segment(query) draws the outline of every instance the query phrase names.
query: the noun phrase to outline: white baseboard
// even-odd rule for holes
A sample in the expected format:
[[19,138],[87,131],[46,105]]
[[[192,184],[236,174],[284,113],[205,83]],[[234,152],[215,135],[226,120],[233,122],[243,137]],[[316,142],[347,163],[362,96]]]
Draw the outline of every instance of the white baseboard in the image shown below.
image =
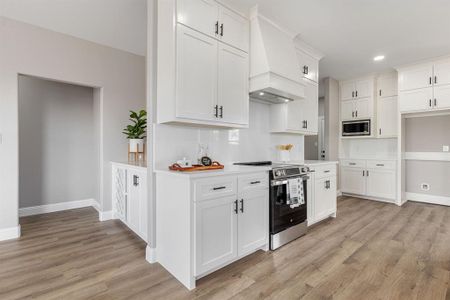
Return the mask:
[[0,229],[0,241],[2,241],[19,238],[21,235],[21,228],[19,224],[18,226],[4,229]]
[[94,206],[99,204],[93,199],[86,199],[84,200],[72,201],[68,202],[64,202],[53,204],[44,205],[31,207],[21,208],[19,210],[19,216],[21,217],[35,215],[48,213],[61,211],[80,208]]
[[406,195],[406,199],[412,201],[428,203],[441,205],[450,206],[450,197],[441,196],[425,194],[415,193],[408,193],[407,191]]
[[112,209],[111,211],[99,211],[99,221],[101,221],[101,222],[110,220],[114,219],[113,213]]
[[152,264],[157,262],[156,259],[156,248],[151,248],[151,247],[147,245],[146,250],[146,258],[147,262],[151,263]]
[[339,190],[337,190],[337,197],[338,197],[342,196],[342,192]]

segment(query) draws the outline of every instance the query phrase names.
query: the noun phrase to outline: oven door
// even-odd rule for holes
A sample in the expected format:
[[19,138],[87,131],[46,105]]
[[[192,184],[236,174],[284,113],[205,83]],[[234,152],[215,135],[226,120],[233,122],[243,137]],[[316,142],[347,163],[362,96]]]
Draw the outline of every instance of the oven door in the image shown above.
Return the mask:
[[276,234],[288,228],[301,223],[305,222],[307,219],[307,202],[308,197],[307,184],[308,176],[303,176],[303,187],[305,203],[297,207],[292,208],[287,202],[288,192],[288,187],[287,183],[282,184],[278,185],[271,185],[270,190],[270,234]]
[[371,121],[369,120],[362,120],[360,121],[343,121],[342,124],[342,135],[345,136],[367,136],[371,134]]

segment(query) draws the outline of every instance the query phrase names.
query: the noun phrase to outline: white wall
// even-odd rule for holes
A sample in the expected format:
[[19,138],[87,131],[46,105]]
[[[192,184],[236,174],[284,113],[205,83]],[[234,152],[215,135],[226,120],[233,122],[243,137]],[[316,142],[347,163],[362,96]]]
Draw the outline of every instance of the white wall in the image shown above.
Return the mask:
[[274,160],[278,159],[276,145],[290,143],[295,146],[291,152],[291,160],[304,160],[304,155],[303,148],[304,144],[304,140],[303,136],[291,134],[271,134],[269,131],[269,105],[250,101],[250,125],[248,129],[232,129],[200,128],[187,126],[183,126],[159,124],[155,126],[155,163],[157,168],[166,168],[178,159],[185,157],[196,162],[199,143],[209,145],[209,157],[224,164],[247,161]]
[[98,199],[96,187],[98,174],[99,158],[98,152],[99,136],[95,136],[94,105],[93,88],[84,87],[50,81],[28,76],[19,76],[19,186],[20,208],[88,199]]
[[140,56],[114,49],[5,18],[0,17],[0,132],[2,139],[0,146],[0,229],[18,227],[18,175],[18,74],[23,74],[52,79],[87,86],[101,88],[100,111],[101,132],[100,153],[102,167],[100,171],[101,203],[103,212],[111,210],[111,191],[110,160],[126,160],[127,142],[121,131],[127,123],[129,109],[140,109],[145,107],[145,58]]

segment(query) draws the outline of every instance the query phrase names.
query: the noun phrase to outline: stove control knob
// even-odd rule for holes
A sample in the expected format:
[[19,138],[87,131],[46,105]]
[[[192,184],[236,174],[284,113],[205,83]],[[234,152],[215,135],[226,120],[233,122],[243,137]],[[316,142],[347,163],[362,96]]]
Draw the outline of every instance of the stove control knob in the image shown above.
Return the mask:
[[281,176],[281,171],[279,170],[278,169],[275,173],[276,176]]

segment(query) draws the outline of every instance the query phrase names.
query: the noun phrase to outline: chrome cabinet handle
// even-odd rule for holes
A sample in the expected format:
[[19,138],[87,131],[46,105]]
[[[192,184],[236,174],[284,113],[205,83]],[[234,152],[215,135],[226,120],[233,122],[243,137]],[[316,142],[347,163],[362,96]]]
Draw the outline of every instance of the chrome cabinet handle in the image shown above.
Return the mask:
[[240,200],[241,206],[240,210],[242,214],[243,212],[244,214],[244,200],[242,199]]

